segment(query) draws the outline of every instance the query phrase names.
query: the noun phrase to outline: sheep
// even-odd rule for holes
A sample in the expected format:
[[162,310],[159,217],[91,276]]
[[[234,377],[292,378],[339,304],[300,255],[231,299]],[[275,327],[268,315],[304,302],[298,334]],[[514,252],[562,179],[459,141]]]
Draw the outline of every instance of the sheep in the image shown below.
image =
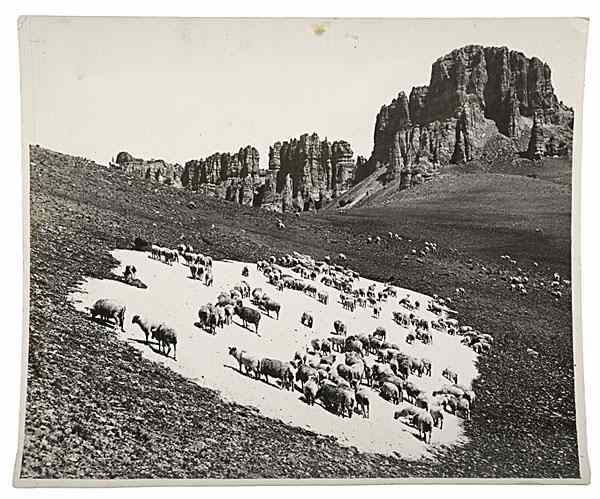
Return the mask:
[[153,335],[154,330],[158,327],[158,325],[144,318],[139,315],[134,315],[132,319],[132,324],[137,324],[144,333],[145,335],[145,341],[147,345],[149,340],[150,335],[154,336]]
[[465,392],[463,389],[456,385],[445,385],[441,387],[441,389],[433,392],[433,396],[442,395],[450,395],[457,398],[460,398],[464,396]]
[[338,386],[340,403],[339,408],[341,416],[344,417],[346,411],[348,413],[348,417],[351,418],[353,414],[356,403],[354,390],[351,389],[349,385],[342,387]]
[[387,333],[385,328],[380,326],[375,329],[375,330],[372,334],[373,337],[383,342],[387,339],[386,338]]
[[[171,346],[173,346],[174,352],[174,360],[176,360],[177,335],[174,329],[162,323],[154,331],[154,337],[158,339],[159,345],[159,350],[163,353],[168,357],[171,350]],[[165,348],[167,349],[165,353]]]
[[234,346],[231,347],[229,347],[228,353],[232,356],[238,361],[239,365],[239,372],[242,373],[242,365],[244,368],[246,376],[247,375],[253,374],[255,378],[260,378],[260,360],[250,354],[244,350],[239,350]]
[[211,303],[200,307],[198,313],[199,321],[199,325],[206,330],[212,334],[216,334],[215,328],[217,324],[218,316]]
[[98,315],[103,320],[108,322],[110,319],[114,319],[120,327],[121,331],[125,332],[124,327],[126,308],[127,307],[113,300],[104,298],[96,301],[90,309],[91,316],[94,320]]
[[414,374],[416,373],[419,377],[421,377],[424,371],[424,366],[422,360],[418,358],[412,356],[408,358],[409,364],[409,368],[411,373]]
[[317,369],[309,366],[305,364],[299,366],[296,372],[295,379],[301,383],[303,389],[305,384],[310,378],[318,378],[318,373]]
[[373,337],[372,336],[369,340],[369,350],[372,354],[376,352],[381,348],[382,342],[380,339]]
[[380,395],[383,399],[391,402],[396,405],[400,402],[400,393],[396,385],[390,382],[384,382],[380,387],[379,391]]
[[222,328],[226,323],[226,318],[227,320],[225,308],[226,307],[218,306],[214,309],[217,317],[216,326]]
[[281,305],[277,302],[271,299],[267,298],[268,299],[264,299],[259,302],[259,308],[260,308],[264,309],[267,313],[267,314],[270,318],[270,312],[271,310],[275,312],[277,320],[279,319],[279,314],[281,307]]
[[347,332],[347,330],[346,326],[343,322],[339,320],[335,320],[333,324],[334,325],[334,329],[336,334],[346,336]]
[[338,415],[340,411],[340,390],[337,386],[330,382],[324,381],[320,386],[317,393],[317,399],[321,400],[326,409]]
[[123,279],[124,277],[125,282],[129,283],[130,282],[135,278],[136,271],[136,267],[132,265],[127,265],[123,274]]
[[152,244],[151,247],[151,258],[155,259],[159,259],[160,257],[160,247],[155,244]]
[[423,368],[423,374],[424,374],[430,377],[432,376],[432,365],[430,360],[425,358],[422,358],[421,360]]
[[303,389],[303,393],[306,401],[308,405],[314,405],[318,393],[319,387],[317,381],[312,377],[304,384]]
[[384,377],[394,375],[389,365],[383,364],[373,364],[372,369],[372,378],[376,381],[380,381]]
[[422,392],[418,394],[418,395],[415,399],[415,405],[426,410],[430,409],[432,405],[432,402],[429,396],[425,393]]
[[362,362],[362,358],[363,358],[358,352],[352,351],[350,351],[345,353],[345,364],[349,366],[351,366],[357,363]]
[[338,365],[336,369],[339,376],[344,379],[348,381],[352,380],[352,374],[351,367],[346,365],[347,364],[338,364]]
[[331,345],[332,350],[336,351],[341,352],[344,347],[345,347],[345,342],[343,338],[342,338],[334,336],[330,337],[328,341],[332,344]]
[[445,404],[446,410],[453,413],[457,415],[462,415],[463,418],[469,420],[471,419],[470,406],[470,401],[466,398],[458,398],[449,394],[446,399]]
[[445,368],[442,372],[442,376],[455,384],[459,383],[458,382],[458,374],[451,370],[447,368]]
[[363,361],[362,360],[357,362],[356,362],[349,366],[351,371],[351,376],[353,380],[357,380],[359,383],[363,381],[362,380],[365,374],[365,365]]
[[354,384],[356,405],[359,412],[363,417],[368,419],[370,415],[370,396],[368,388],[360,387],[359,383],[355,382]]
[[326,355],[331,353],[332,351],[332,344],[329,340],[325,339],[321,341],[321,352]]
[[281,382],[280,389],[293,390],[294,377],[291,364],[287,362],[283,362],[277,359],[263,358],[260,362],[260,373],[265,376],[267,383],[269,383],[269,376],[279,379]]
[[406,406],[401,409],[394,411],[394,412],[393,416],[395,420],[408,417],[412,420],[412,417],[417,414],[423,410],[416,407],[408,406]]
[[399,400],[401,403],[404,399],[403,392],[406,384],[403,379],[393,374],[381,377],[379,381],[380,385],[386,383],[390,383],[397,387],[399,394]]
[[363,343],[356,339],[355,340],[348,342],[346,342],[346,350],[350,352],[355,352],[361,356],[362,357],[364,357],[365,353],[364,352]]
[[241,318],[243,323],[243,327],[248,328],[248,323],[254,324],[255,328],[255,333],[258,334],[258,332],[261,315],[259,311],[247,306],[242,306],[241,304],[237,304],[234,308],[234,313]]
[[[252,291],[251,296],[251,301],[255,303],[259,302],[262,298],[264,294],[262,288],[256,288]],[[237,290],[241,297],[241,289]]]
[[307,312],[303,312],[300,320],[301,324],[309,328],[312,328],[314,319],[312,315],[311,314]]
[[471,347],[476,353],[481,354],[488,354],[491,350],[491,346],[486,342],[482,340],[481,341],[477,341],[472,344]]
[[443,429],[444,413],[442,409],[439,405],[435,404],[429,408],[429,411],[431,415],[433,420],[433,424],[435,427],[439,427],[440,430]]
[[327,379],[329,375],[329,372],[325,369],[318,368],[318,382],[321,383],[322,381]]
[[426,411],[422,410],[414,415],[412,419],[412,423],[419,431],[419,437],[426,443],[431,442],[432,431],[434,423],[431,414]]
[[411,402],[416,405],[417,398],[421,395],[422,391],[422,390],[417,387],[415,384],[409,381],[404,383],[404,388],[406,392],[407,395],[407,399]]

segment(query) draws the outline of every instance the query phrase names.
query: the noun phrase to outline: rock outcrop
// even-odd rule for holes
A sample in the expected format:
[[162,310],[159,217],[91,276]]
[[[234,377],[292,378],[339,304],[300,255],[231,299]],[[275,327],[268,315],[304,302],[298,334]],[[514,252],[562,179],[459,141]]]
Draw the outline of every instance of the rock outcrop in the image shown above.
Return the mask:
[[371,167],[375,164],[368,162],[367,158],[359,155],[356,160],[355,167],[354,165],[353,185],[358,183],[368,176],[373,173],[374,170]]
[[327,138],[321,141],[317,133],[303,135],[297,139],[274,143],[269,152],[269,170],[262,194],[262,206],[276,211],[303,211],[322,207],[348,189],[353,182],[355,165],[353,151],[349,143],[342,140],[329,142]]
[[129,152],[121,151],[118,154],[114,165],[126,172],[154,182],[181,187],[182,183],[181,180],[183,169],[180,164],[172,164],[160,159],[154,159],[146,160],[133,157]]
[[238,203],[251,206],[255,204],[255,191],[262,182],[259,175],[259,154],[256,148],[247,145],[236,153],[215,153],[204,159],[196,159],[186,162],[180,181],[185,188],[196,191],[202,190],[203,186],[214,186],[214,192],[217,197]]
[[[376,119],[373,151],[369,161],[356,169],[356,180],[360,181],[381,166],[386,166],[388,182],[401,177],[401,189],[413,183],[413,170],[425,172],[450,163],[466,163],[475,160],[491,163],[523,153],[532,157],[570,153],[572,137],[573,110],[564,106],[554,93],[549,66],[536,58],[528,58],[524,54],[501,47],[466,46],[438,59],[432,66],[429,86],[414,87],[408,97],[403,91],[388,105],[381,108]],[[499,158],[499,149],[504,157]]]

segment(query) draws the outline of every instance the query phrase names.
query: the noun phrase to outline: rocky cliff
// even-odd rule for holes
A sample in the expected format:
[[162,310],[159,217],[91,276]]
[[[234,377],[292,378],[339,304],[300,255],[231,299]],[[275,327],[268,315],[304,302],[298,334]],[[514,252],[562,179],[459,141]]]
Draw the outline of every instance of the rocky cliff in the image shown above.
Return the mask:
[[186,162],[181,177],[181,182],[184,188],[196,191],[202,190],[204,186],[210,186],[217,197],[250,206],[255,204],[255,190],[261,182],[259,178],[259,154],[256,148],[248,145],[235,153],[215,153],[206,158],[194,159]]
[[126,172],[156,182],[167,185],[172,185],[181,187],[181,177],[184,169],[178,164],[172,164],[160,159],[155,159],[145,160],[133,157],[129,152],[122,151],[118,153],[114,166],[120,168]]
[[[403,91],[388,105],[382,106],[376,118],[373,152],[368,162],[357,168],[357,181],[381,166],[386,166],[388,181],[396,179],[404,172],[403,177],[451,163],[464,163],[475,160],[491,164],[500,157],[504,159],[522,153],[531,157],[571,153],[573,111],[562,104],[554,93],[549,66],[538,59],[503,47],[466,46],[438,59],[432,66],[429,86],[414,87],[408,96]],[[412,182],[405,180],[400,184],[402,188]]]
[[342,140],[331,142],[326,138],[322,141],[317,134],[313,133],[282,142],[276,142],[269,149],[269,170],[261,194],[261,206],[278,211],[302,211],[323,206],[349,188],[353,180],[354,172],[354,154],[350,144]]

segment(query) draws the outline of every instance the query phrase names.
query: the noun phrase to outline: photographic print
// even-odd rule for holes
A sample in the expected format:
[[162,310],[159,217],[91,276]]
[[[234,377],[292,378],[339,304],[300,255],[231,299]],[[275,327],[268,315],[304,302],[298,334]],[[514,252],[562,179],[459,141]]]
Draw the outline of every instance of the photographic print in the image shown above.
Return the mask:
[[579,292],[579,168],[587,20],[574,18],[504,19],[257,19],[38,17],[19,18],[22,106],[26,276],[21,421],[15,471],[16,487],[434,482],[587,483],[589,478],[585,433]]

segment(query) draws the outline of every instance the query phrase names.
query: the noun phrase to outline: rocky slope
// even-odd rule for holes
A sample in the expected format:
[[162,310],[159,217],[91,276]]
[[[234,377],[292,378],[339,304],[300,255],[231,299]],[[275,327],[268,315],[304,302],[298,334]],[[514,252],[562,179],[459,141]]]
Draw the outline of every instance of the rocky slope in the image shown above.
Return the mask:
[[499,159],[516,158],[520,152],[534,160],[545,156],[570,154],[572,142],[573,111],[562,104],[554,93],[549,66],[535,57],[529,58],[523,54],[504,47],[485,47],[473,45],[460,48],[437,60],[432,66],[430,85],[413,88],[408,96],[403,91],[388,105],[382,107],[376,118],[373,152],[369,160],[357,173],[357,180],[364,178],[381,166],[387,166],[388,182],[404,176],[400,184],[401,189],[414,185],[414,176],[450,163],[460,164],[476,160],[492,165]]
[[321,141],[317,133],[303,134],[300,138],[274,143],[269,152],[269,168],[268,175],[261,193],[261,206],[276,211],[303,211],[314,208],[320,208],[349,188],[353,178],[355,165],[351,145],[347,142],[342,140],[331,142],[326,138]]

